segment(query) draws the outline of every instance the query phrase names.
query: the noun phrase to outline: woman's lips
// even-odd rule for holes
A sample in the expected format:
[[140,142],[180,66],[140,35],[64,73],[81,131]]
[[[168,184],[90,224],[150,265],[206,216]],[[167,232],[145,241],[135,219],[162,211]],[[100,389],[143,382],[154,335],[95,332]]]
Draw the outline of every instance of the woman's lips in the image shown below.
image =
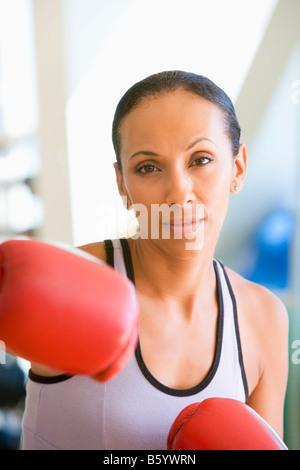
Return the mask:
[[163,223],[164,230],[165,229],[169,229],[171,234],[185,236],[195,234],[201,225],[204,220],[204,218],[200,218],[202,219],[198,219],[189,221],[174,221]]

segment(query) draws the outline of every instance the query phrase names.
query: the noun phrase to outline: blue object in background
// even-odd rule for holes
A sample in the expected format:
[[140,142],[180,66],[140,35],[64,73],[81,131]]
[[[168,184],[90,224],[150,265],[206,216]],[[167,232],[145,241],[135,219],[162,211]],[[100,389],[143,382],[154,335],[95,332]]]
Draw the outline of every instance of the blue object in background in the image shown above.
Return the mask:
[[246,249],[247,254],[245,264],[243,275],[248,279],[271,289],[285,289],[289,287],[290,283],[290,250],[293,239],[295,226],[295,222],[293,214],[285,209],[280,209],[272,212],[260,223],[250,240]]

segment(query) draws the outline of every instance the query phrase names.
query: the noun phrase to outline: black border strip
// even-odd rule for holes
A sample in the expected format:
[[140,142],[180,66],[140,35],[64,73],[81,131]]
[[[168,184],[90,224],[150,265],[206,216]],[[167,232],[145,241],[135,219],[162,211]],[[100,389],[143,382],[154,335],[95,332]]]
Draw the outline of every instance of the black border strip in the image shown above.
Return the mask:
[[224,265],[220,262],[219,262],[223,270],[225,279],[227,284],[228,288],[232,301],[235,326],[236,335],[237,343],[238,348],[239,360],[244,388],[246,400],[247,403],[249,396],[249,391],[247,377],[246,375],[244,363],[242,350],[238,319],[237,308],[237,304],[236,300],[230,281]]

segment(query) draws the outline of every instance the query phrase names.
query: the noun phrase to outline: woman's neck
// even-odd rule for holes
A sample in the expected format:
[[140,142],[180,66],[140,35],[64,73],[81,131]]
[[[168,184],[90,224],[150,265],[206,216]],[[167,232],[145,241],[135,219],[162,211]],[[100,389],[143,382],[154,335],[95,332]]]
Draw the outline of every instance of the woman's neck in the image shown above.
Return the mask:
[[165,302],[175,302],[182,305],[183,310],[191,313],[199,310],[199,306],[211,302],[215,292],[216,280],[213,264],[213,253],[203,252],[185,253],[182,256],[178,256],[179,251],[168,249],[168,245],[161,244],[151,240],[143,239],[139,239],[135,240],[129,239],[129,243],[135,276],[136,287],[139,292],[146,296],[152,297]]

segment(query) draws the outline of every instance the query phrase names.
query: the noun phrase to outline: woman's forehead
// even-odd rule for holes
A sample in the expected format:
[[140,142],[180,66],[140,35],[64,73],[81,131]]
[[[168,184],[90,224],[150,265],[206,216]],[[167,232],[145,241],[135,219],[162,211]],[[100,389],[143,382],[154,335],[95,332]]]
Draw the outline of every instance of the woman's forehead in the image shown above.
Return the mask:
[[145,139],[154,141],[157,138],[171,136],[180,134],[188,139],[204,132],[210,135],[224,133],[224,113],[214,104],[192,93],[179,90],[161,94],[146,98],[129,113],[124,119],[121,126],[121,139],[125,144],[132,140],[137,141]]

